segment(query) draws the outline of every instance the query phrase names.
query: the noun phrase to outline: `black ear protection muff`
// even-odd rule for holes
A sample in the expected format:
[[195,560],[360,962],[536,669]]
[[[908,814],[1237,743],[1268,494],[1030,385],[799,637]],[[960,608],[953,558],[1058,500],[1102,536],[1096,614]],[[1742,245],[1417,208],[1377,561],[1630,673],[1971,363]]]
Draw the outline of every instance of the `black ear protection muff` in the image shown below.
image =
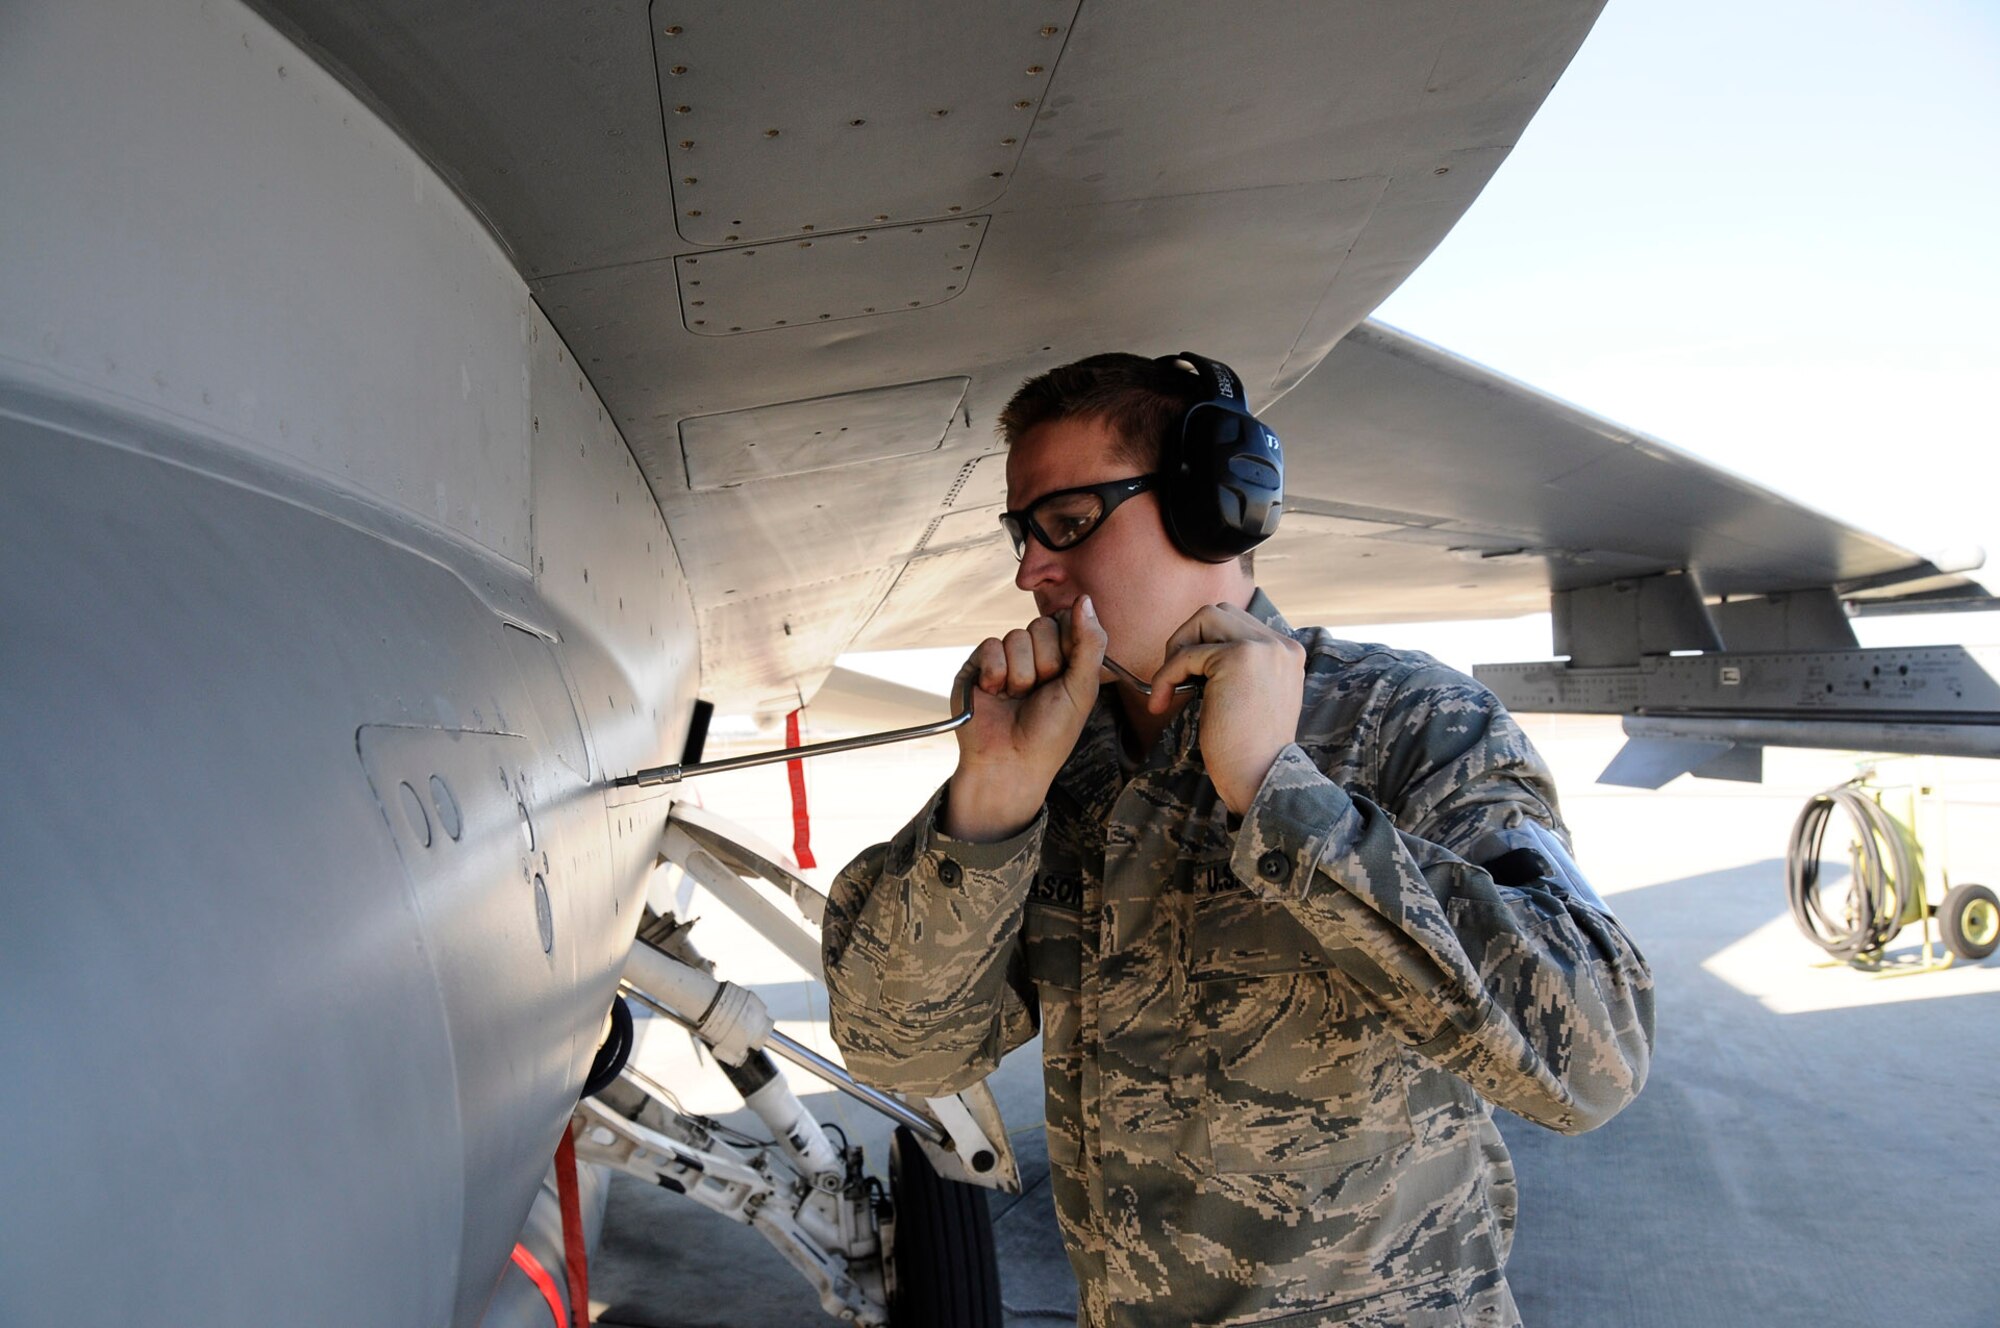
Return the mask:
[[1250,413],[1240,379],[1224,364],[1187,351],[1176,356],[1161,357],[1155,362],[1183,373],[1191,368],[1200,381],[1201,398],[1188,409],[1179,427],[1164,440],[1160,472],[1165,526],[1175,545],[1192,558],[1218,564],[1240,556],[1276,532],[1283,506],[1283,455],[1279,438]]

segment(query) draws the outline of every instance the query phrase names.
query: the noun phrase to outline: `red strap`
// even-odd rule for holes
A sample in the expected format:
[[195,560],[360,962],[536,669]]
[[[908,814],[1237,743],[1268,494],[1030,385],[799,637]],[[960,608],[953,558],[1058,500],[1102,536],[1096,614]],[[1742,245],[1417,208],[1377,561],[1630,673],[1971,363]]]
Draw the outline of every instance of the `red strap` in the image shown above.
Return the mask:
[[[793,856],[800,869],[810,869],[816,866],[809,844],[809,818],[802,760],[787,761],[788,774],[792,804],[794,833]],[[786,721],[786,745],[793,748],[800,745],[799,709],[788,713]]]
[[525,1245],[517,1243],[513,1251],[512,1260],[531,1280],[540,1291],[548,1305],[557,1328],[569,1328],[559,1290],[553,1278],[534,1255]]
[[562,1219],[567,1278],[575,1328],[590,1328],[587,1258],[577,1176],[577,1167],[573,1136],[566,1121],[555,1157],[558,1190]]

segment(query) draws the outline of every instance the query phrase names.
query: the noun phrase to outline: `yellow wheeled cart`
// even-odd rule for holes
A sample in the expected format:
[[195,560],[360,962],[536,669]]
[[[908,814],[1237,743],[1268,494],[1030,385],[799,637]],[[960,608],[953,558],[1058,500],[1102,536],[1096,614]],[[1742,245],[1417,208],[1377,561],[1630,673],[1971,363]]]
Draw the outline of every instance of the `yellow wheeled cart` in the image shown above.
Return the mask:
[[[1943,800],[1934,782],[1915,777],[1903,783],[1882,780],[1878,766],[1867,767],[1852,781],[1812,796],[1794,824],[1787,856],[1787,894],[1793,917],[1806,936],[1839,960],[1862,967],[1883,968],[1888,945],[1907,925],[1923,924],[1923,948],[1915,969],[1949,968],[1954,958],[1978,962],[2000,949],[2000,898],[1985,884],[1951,882]],[[1843,814],[1852,832],[1847,844],[1845,872],[1827,870],[1825,838],[1836,812]],[[1931,902],[1923,838],[1934,844],[1942,897]]]

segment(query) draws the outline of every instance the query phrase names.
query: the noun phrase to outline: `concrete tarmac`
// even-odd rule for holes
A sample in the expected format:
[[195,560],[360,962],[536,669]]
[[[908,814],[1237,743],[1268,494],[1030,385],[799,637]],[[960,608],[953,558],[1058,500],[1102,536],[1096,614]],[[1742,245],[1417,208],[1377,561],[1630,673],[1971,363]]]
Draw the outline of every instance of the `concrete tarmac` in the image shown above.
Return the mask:
[[[1674,1325],[2000,1325],[2000,1154],[1992,1141],[2000,1094],[2000,957],[1939,972],[1911,972],[1923,936],[1912,926],[1892,943],[1888,974],[1833,965],[1797,932],[1784,903],[1783,857],[1789,829],[1807,795],[1853,775],[1853,756],[1768,752],[1763,786],[1681,780],[1657,793],[1609,789],[1591,782],[1622,740],[1614,720],[1527,718],[1530,730],[1557,772],[1581,863],[1650,957],[1658,985],[1659,1040],[1651,1078],[1639,1100],[1599,1132],[1567,1139],[1502,1114],[1521,1180],[1522,1212],[1508,1274],[1528,1324],[1551,1328]],[[598,1323],[626,1328],[811,1328],[830,1323],[800,1277],[753,1232],[706,1214],[685,1198],[620,1177],[591,1279]],[[1037,1328],[1074,1322],[1075,1290],[1048,1199],[1036,1047],[1014,1053],[993,1078],[1026,1181],[1022,1194],[991,1196],[1009,1324]],[[933,745],[825,760],[812,775],[815,847],[833,863],[893,831],[950,769],[950,746]],[[2000,771],[1982,762],[1890,763],[1882,771],[1941,790],[1920,824],[1931,874],[2000,884]],[[698,938],[725,974],[763,989],[787,1032],[824,1045],[824,995],[711,902],[694,898]],[[640,1060],[697,1111],[726,1112],[728,1086],[690,1053],[685,1035],[654,1020],[643,1035]],[[775,841],[792,839],[782,772],[761,783],[739,775],[702,789],[707,804]],[[880,1168],[889,1130],[873,1113],[831,1093],[810,1095],[816,1114],[849,1130]]]

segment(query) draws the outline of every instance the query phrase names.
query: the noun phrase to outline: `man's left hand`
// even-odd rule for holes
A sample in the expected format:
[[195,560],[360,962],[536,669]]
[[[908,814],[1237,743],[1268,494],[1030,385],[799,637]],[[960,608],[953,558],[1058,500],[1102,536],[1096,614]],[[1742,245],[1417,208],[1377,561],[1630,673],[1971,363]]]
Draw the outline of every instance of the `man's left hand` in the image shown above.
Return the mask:
[[1173,686],[1193,676],[1205,677],[1199,739],[1207,774],[1230,811],[1242,817],[1282,748],[1294,740],[1301,710],[1306,652],[1291,637],[1273,630],[1243,608],[1224,603],[1202,607],[1168,639],[1164,664],[1151,680],[1152,692],[1147,708],[1161,714],[1173,705]]

